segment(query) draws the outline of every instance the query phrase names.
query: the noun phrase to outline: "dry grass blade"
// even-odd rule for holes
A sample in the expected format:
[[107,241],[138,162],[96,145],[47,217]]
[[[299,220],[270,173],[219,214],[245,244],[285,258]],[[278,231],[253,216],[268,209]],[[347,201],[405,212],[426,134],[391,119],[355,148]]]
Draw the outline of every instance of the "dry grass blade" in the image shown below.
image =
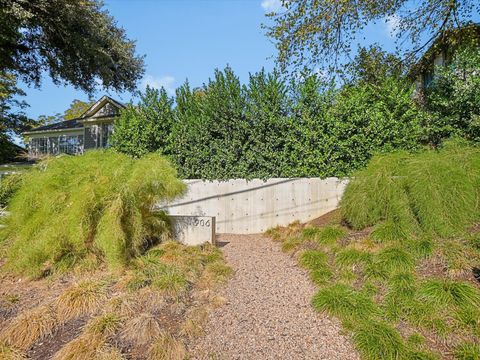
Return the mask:
[[107,313],[97,317],[90,320],[86,327],[85,332],[89,334],[101,336],[106,336],[106,337],[114,335],[121,325],[122,321],[121,317],[115,314],[111,313]]
[[125,340],[130,341],[138,345],[145,345],[150,343],[152,339],[156,338],[162,333],[160,324],[158,320],[152,315],[147,313],[143,313],[130,320],[125,324],[125,328],[123,332],[122,331],[122,336]]
[[207,321],[208,317],[208,310],[207,306],[202,306],[197,308],[196,308],[190,313],[185,321],[182,325],[181,334],[187,337],[194,338],[202,335],[204,331],[204,327]]
[[7,346],[3,344],[0,344],[0,359],[5,360],[22,360],[26,359],[26,357],[20,350]]
[[27,349],[38,340],[52,334],[55,328],[59,324],[51,306],[43,306],[25,312],[16,318],[1,331],[0,336],[0,340],[6,344],[23,350]]
[[59,317],[64,322],[76,317],[94,312],[102,305],[106,298],[106,296],[102,284],[91,281],[84,281],[74,285],[65,291],[57,300],[57,309]]
[[95,355],[95,360],[121,360],[125,359],[119,350],[113,347],[109,346],[105,346],[98,350],[96,356]]
[[151,360],[183,360],[186,356],[186,351],[183,343],[166,333],[163,333],[159,336],[158,336],[150,347],[148,351],[148,358]]
[[96,359],[98,350],[104,346],[104,337],[92,334],[84,334],[73,340],[67,344],[62,348],[54,355],[53,360],[89,360]]

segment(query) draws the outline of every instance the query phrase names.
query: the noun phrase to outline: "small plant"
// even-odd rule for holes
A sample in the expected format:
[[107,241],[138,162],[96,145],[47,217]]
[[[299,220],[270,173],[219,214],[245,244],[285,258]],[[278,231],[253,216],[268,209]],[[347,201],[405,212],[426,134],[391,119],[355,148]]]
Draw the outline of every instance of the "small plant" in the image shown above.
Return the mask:
[[86,326],[85,332],[94,335],[107,337],[113,335],[119,328],[121,326],[122,320],[119,316],[111,313],[107,313],[92,319]]
[[61,320],[65,322],[73,318],[92,313],[100,308],[106,298],[104,286],[102,283],[86,280],[78,283],[72,286],[63,293],[56,301],[57,311]]
[[169,266],[164,268],[162,272],[157,274],[152,280],[151,285],[154,288],[163,291],[167,295],[173,297],[179,297],[187,291],[189,284],[184,274],[180,271],[174,267]]
[[186,351],[184,346],[181,342],[170,335],[166,333],[161,333],[154,341],[150,347],[148,353],[149,359],[162,360],[184,360],[186,355]]
[[342,238],[347,234],[346,230],[338,226],[329,226],[325,227],[307,227],[302,230],[302,238],[309,240],[313,240],[321,244],[327,245],[331,245],[335,243]]
[[0,343],[0,359],[5,360],[22,360],[27,359],[24,353],[21,352],[21,351],[11,347],[5,345]]
[[415,264],[413,260],[409,254],[405,251],[397,247],[389,247],[378,252],[375,259],[375,265],[385,270],[390,274],[401,272],[407,272],[412,270]]
[[335,262],[342,267],[348,267],[356,265],[371,263],[372,259],[372,254],[368,252],[352,248],[346,248],[341,250],[337,253],[335,258]]
[[465,342],[457,346],[454,351],[454,355],[456,359],[461,360],[479,360],[480,358],[480,345],[478,344]]
[[373,300],[360,292],[356,291],[350,286],[342,284],[335,284],[319,290],[312,300],[312,303],[315,309],[319,311],[324,311],[343,320],[358,319],[366,319],[378,313],[378,309]]
[[94,334],[90,334],[84,333],[78,337],[68,343],[64,346],[54,355],[53,360],[98,360],[99,356],[100,349],[105,348],[105,342],[103,336],[99,336]]
[[299,260],[300,264],[304,267],[312,270],[321,269],[325,268],[328,258],[326,254],[321,251],[317,250],[306,250],[300,255]]
[[197,337],[203,334],[204,330],[203,330],[205,325],[207,321],[208,313],[208,309],[204,306],[196,308],[187,315],[187,319],[185,321],[182,325],[181,334],[190,338]]
[[371,321],[373,322],[364,322],[354,330],[353,339],[355,344],[365,359],[370,360],[395,360],[400,358],[404,358],[406,351],[406,347],[399,332],[385,323]]
[[480,291],[468,283],[444,279],[428,279],[419,287],[419,294],[422,299],[431,303],[437,306],[446,307],[453,305],[468,307],[476,307],[480,306]]
[[42,306],[22,313],[22,314],[17,317],[2,330],[0,334],[0,342],[4,342],[6,344],[22,350],[26,350],[34,343],[38,340],[52,334],[54,330],[59,324],[51,306]]
[[138,345],[144,345],[149,344],[152,340],[161,335],[162,332],[160,324],[156,317],[148,313],[143,313],[125,322],[125,328],[122,333],[122,337],[128,341],[130,341]]

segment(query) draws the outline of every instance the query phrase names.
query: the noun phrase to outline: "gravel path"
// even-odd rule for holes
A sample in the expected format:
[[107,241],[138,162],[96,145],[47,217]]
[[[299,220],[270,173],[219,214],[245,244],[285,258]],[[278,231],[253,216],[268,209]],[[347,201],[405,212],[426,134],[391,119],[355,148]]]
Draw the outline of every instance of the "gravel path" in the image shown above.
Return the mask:
[[195,359],[357,359],[359,358],[348,338],[340,333],[340,324],[335,320],[315,312],[309,303],[316,290],[308,278],[308,274],[297,266],[295,259],[281,252],[279,245],[260,235],[222,235],[220,241],[225,244],[223,248],[227,260],[236,272],[234,276],[225,287],[222,294],[227,300],[227,304],[210,313],[205,336],[198,339],[197,343],[192,345],[191,352]]

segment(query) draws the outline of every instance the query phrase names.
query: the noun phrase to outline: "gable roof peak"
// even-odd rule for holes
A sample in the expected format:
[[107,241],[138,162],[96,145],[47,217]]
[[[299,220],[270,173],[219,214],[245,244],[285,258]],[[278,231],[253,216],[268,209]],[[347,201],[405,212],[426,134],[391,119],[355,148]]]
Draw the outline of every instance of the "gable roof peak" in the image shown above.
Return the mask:
[[103,96],[87,109],[80,117],[81,118],[87,118],[92,116],[96,113],[108,103],[119,109],[125,108],[125,105],[107,95],[103,95]]

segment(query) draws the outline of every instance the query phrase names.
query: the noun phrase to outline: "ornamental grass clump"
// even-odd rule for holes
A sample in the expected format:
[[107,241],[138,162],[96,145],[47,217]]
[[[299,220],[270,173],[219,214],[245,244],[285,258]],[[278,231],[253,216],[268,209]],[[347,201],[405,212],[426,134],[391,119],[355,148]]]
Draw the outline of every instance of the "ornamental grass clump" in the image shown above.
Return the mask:
[[157,154],[151,154],[139,159],[110,151],[90,151],[80,157],[65,156],[49,159],[36,168],[23,175],[22,184],[10,201],[8,209],[11,213],[0,237],[7,249],[7,266],[18,273],[36,277],[58,270],[68,270],[94,255],[100,263],[106,263],[110,269],[119,269],[128,264],[130,260],[167,236],[169,227],[164,214],[151,211],[157,201],[170,200],[183,193],[185,185],[177,179],[175,170],[166,159]]
[[480,151],[478,147],[465,145],[458,141],[449,141],[441,149],[425,151],[417,154],[395,153],[373,157],[367,168],[356,173],[347,187],[341,203],[341,209],[344,220],[354,229],[363,229],[367,227],[374,226],[371,236],[376,242],[407,241],[416,236],[437,237],[450,237],[463,232],[470,226],[480,219]]

